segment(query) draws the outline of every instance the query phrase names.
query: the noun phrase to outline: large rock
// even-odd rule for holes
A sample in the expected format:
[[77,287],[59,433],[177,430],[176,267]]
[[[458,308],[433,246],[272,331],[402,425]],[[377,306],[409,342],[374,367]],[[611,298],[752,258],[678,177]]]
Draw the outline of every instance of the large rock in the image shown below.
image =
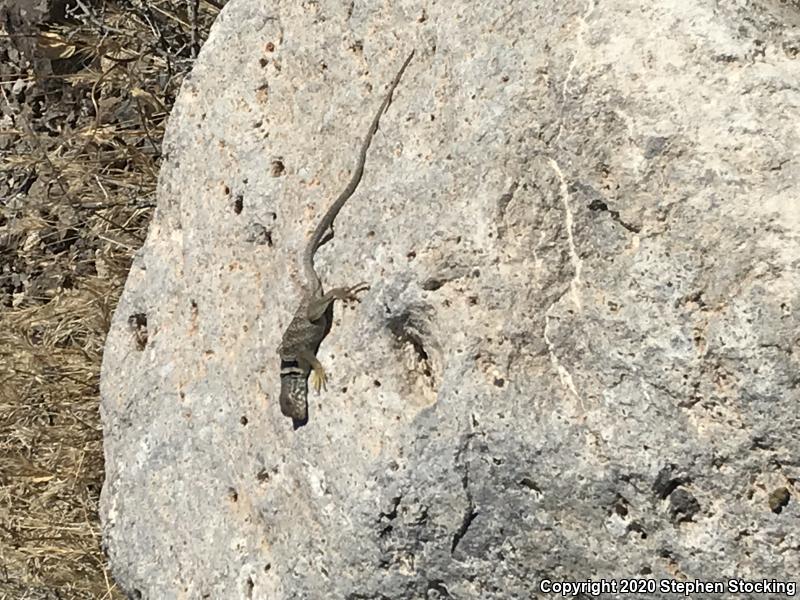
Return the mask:
[[[542,581],[633,577],[670,580],[785,579],[800,572],[798,390],[799,212],[800,33],[797,5],[777,2],[542,2],[409,2],[394,4],[234,0],[223,12],[172,114],[158,208],[147,242],[135,262],[108,338],[102,382],[107,468],[103,502],[104,536],[117,582],[135,598],[310,598],[529,598]],[[318,252],[317,265],[327,287],[367,281],[372,288],[353,309],[336,304],[334,325],[318,354],[330,373],[329,391],[311,397],[309,423],[297,430],[280,414],[277,346],[302,290],[299,254],[313,226],[350,177],[359,143],[392,77],[412,47],[417,50],[369,152],[365,179],[336,222],[335,237]],[[658,590],[646,597],[676,598]]]

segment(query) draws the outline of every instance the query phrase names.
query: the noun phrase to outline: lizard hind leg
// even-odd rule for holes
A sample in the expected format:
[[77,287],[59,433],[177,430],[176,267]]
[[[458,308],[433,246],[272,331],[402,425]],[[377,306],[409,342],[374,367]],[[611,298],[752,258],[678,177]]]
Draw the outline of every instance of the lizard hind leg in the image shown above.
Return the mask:
[[323,368],[320,367],[320,370],[314,369],[311,374],[311,383],[316,392],[319,393],[321,389],[326,391],[327,376]]
[[366,282],[362,282],[352,287],[337,287],[327,292],[320,298],[315,299],[310,302],[308,308],[308,316],[310,321],[316,321],[321,318],[330,304],[337,300],[345,300],[360,301],[357,294],[370,288]]
[[326,390],[327,376],[323,367],[314,354],[310,352],[303,352],[302,359],[309,364],[312,370],[310,378],[312,386],[318,394],[322,388],[322,390]]

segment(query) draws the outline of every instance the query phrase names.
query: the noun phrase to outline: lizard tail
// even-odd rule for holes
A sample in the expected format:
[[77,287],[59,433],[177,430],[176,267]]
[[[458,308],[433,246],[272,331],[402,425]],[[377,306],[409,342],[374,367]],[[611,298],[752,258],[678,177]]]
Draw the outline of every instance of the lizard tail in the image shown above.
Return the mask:
[[378,129],[380,117],[387,108],[391,101],[392,95],[414,54],[414,50],[412,50],[395,77],[379,109],[375,115],[368,131],[362,143],[355,170],[347,186],[332,204],[316,227],[305,249],[303,263],[308,286],[313,289],[321,289],[321,282],[314,268],[314,256],[325,234],[332,225],[338,213],[347,200],[351,197],[359,184],[362,177],[367,153],[374,135]]

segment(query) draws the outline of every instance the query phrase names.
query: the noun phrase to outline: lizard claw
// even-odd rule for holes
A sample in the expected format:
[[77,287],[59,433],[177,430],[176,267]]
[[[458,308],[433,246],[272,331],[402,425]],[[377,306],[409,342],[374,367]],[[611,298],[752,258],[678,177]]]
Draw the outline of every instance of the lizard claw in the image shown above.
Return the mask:
[[322,388],[322,390],[326,390],[327,377],[323,368],[314,369],[311,374],[311,380],[312,386],[318,394]]

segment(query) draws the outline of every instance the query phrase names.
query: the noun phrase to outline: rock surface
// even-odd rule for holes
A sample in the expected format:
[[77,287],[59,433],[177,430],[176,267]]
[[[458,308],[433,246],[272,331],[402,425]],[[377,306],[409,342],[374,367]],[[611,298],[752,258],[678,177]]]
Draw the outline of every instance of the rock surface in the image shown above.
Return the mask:
[[[101,386],[108,472],[103,497],[104,538],[118,583],[135,598],[529,599],[542,581],[637,577],[659,580],[786,579],[800,572],[798,309],[800,302],[800,211],[797,200],[800,99],[800,8],[776,1],[626,2],[408,2],[388,4],[235,0],[223,11],[172,116],[158,209],[147,242],[134,264],[108,338]],[[318,252],[317,266],[328,287],[368,281],[372,287],[357,307],[336,306],[334,324],[318,355],[331,376],[327,393],[311,396],[309,424],[295,431],[279,410],[277,344],[300,296],[300,249],[320,215],[347,182],[361,138],[390,80],[412,46],[417,51],[370,149],[364,180],[336,222],[335,237]],[[659,590],[645,597],[676,598]]]

